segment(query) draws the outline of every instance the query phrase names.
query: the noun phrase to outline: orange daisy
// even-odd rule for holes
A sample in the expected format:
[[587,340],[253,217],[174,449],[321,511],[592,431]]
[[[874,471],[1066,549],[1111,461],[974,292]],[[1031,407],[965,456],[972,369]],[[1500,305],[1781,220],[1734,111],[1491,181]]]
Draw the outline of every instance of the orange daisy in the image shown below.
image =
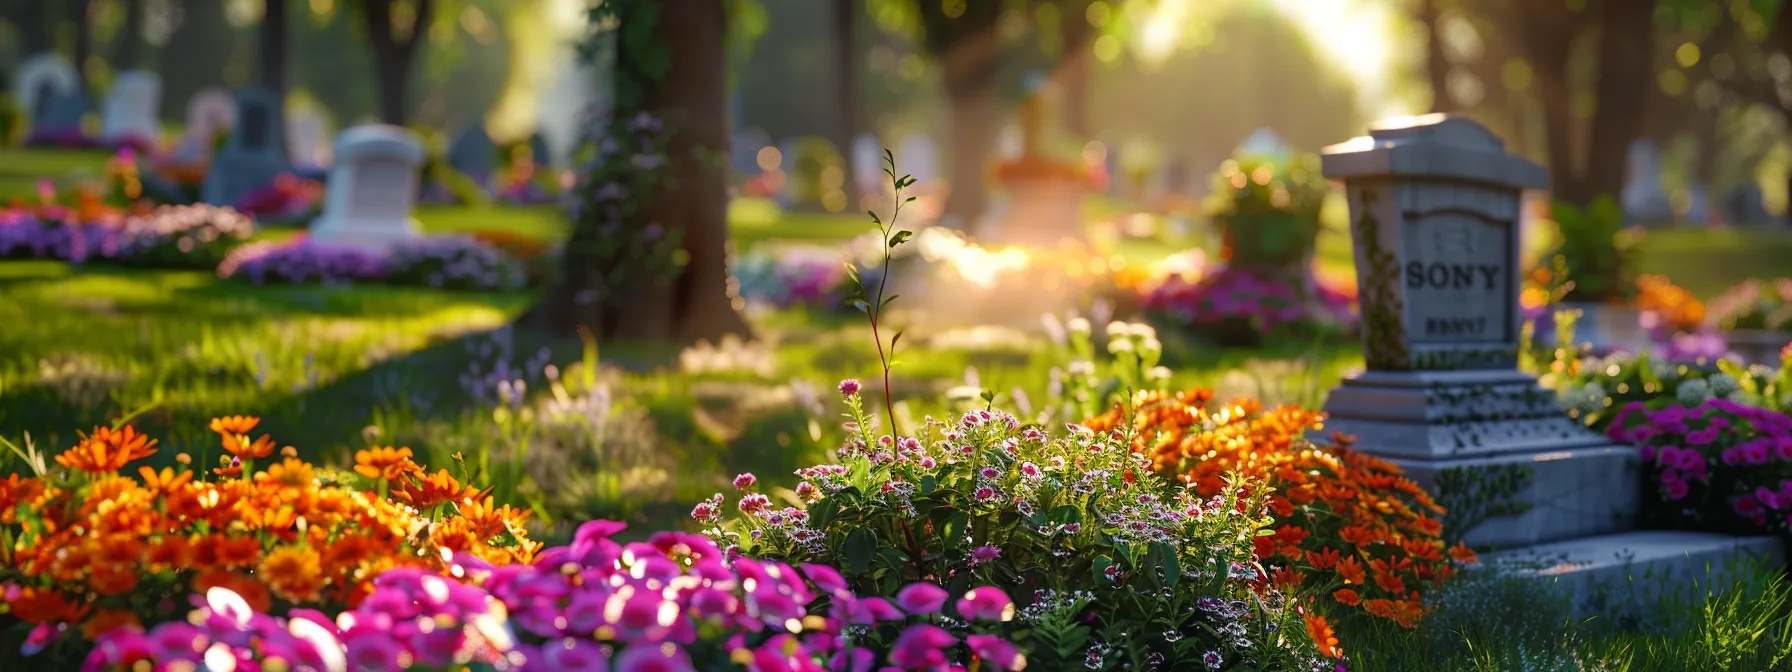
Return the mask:
[[80,444],[56,456],[55,461],[62,466],[90,473],[114,473],[123,468],[127,463],[156,453],[153,447],[159,442],[139,433],[132,427],[127,426],[117,431],[104,427],[96,427],[92,434],[83,438]]

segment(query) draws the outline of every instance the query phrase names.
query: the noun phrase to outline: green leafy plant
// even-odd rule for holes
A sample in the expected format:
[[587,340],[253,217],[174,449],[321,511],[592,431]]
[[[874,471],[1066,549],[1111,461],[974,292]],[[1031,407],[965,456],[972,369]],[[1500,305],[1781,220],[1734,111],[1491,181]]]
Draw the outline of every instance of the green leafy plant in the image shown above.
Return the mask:
[[[896,294],[885,295],[891,284],[892,251],[913,237],[913,231],[898,229],[897,222],[903,205],[916,199],[912,196],[904,198],[902,191],[916,182],[911,175],[897,175],[893,153],[886,148],[884,173],[890,178],[895,197],[895,203],[889,221],[885,222],[875,211],[867,211],[883,241],[881,270],[874,295],[867,289],[856,266],[850,262],[845,265],[848,274],[846,303],[864,313],[868,319],[882,370],[885,404],[892,436],[899,432],[891,393],[890,370],[895,364],[896,347],[902,335],[900,329],[891,336],[886,349],[880,330],[880,319],[885,315],[884,309],[897,298]],[[861,425],[860,432],[870,432],[869,427]]]
[[1552,277],[1552,282],[1560,283],[1566,288],[1562,300],[1589,303],[1626,303],[1636,292],[1635,271],[1636,237],[1623,229],[1623,212],[1611,196],[1602,196],[1583,208],[1561,202],[1554,203],[1552,217],[1559,231],[1557,245],[1549,256],[1562,258],[1557,267],[1565,277]]

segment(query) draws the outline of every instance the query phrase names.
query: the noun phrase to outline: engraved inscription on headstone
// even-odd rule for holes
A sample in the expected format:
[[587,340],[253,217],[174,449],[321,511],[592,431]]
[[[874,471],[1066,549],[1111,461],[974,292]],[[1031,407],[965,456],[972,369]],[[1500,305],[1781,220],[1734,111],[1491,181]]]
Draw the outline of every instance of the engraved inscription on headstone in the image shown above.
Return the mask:
[[1512,323],[1512,269],[1508,268],[1513,235],[1511,225],[1462,212],[1442,212],[1409,218],[1403,231],[1404,259],[1400,280],[1405,286],[1408,332],[1411,343],[1499,343],[1509,339]]

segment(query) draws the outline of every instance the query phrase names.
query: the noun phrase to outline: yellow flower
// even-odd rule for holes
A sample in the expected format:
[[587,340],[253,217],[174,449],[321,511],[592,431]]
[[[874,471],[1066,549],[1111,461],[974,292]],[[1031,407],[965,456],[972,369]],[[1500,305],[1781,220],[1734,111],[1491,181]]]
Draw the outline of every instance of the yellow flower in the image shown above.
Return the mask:
[[307,546],[282,546],[267,554],[259,567],[259,575],[275,595],[292,602],[304,602],[317,599],[325,583],[321,567],[321,559],[318,552]]

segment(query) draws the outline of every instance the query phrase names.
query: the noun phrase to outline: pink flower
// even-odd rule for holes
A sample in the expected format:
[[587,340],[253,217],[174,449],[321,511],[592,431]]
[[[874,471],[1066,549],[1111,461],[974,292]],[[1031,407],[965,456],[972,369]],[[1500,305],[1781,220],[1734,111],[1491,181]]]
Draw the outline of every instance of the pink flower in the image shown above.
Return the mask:
[[1689,492],[1689,487],[1683,480],[1672,480],[1664,483],[1664,490],[1668,499],[1675,501],[1685,498]]
[[545,643],[541,650],[541,659],[548,668],[569,672],[608,672],[609,666],[603,650],[598,644],[589,640],[569,637],[561,641]]
[[813,501],[818,497],[819,493],[817,487],[811,482],[805,481],[800,483],[796,486],[795,491],[799,498],[805,501]]
[[855,379],[845,379],[840,382],[838,388],[839,392],[845,397],[849,398],[856,397],[859,393],[861,389],[860,383]]
[[991,480],[998,479],[1001,475],[1001,471],[993,467],[983,467],[978,472],[980,477],[987,480]]
[[686,655],[676,644],[664,643],[658,646],[629,646],[615,659],[614,672],[694,672],[694,668]]
[[733,481],[733,485],[736,489],[743,490],[750,488],[756,484],[756,477],[751,473],[744,473],[735,477]]
[[955,604],[960,615],[968,620],[985,620],[1006,622],[1012,619],[1015,613],[1014,603],[1003,591],[992,586],[984,586],[971,590]]
[[1031,462],[1023,462],[1020,468],[1021,473],[1028,478],[1038,478],[1041,474],[1040,468],[1035,464]]
[[945,590],[933,584],[925,582],[917,582],[909,585],[900,590],[896,596],[897,604],[910,614],[917,615],[924,615],[938,613],[943,607],[949,596]]
[[848,587],[842,576],[833,568],[825,565],[815,564],[803,564],[799,566],[803,572],[816,587],[829,594],[840,594],[848,591]]
[[1758,501],[1755,496],[1748,495],[1744,495],[1735,499],[1732,504],[1733,510],[1739,515],[1746,518],[1754,518],[1764,513],[1762,502]]
[[943,667],[947,664],[948,660],[942,649],[956,644],[958,640],[941,628],[927,624],[916,624],[910,626],[900,634],[889,655],[889,663],[906,670],[931,670]]
[[739,509],[744,513],[752,514],[770,507],[770,500],[763,494],[754,493],[746,495],[742,498],[738,505]]
[[986,501],[995,497],[996,493],[994,489],[987,486],[979,486],[974,492],[974,496],[977,501]]
[[901,620],[905,615],[884,599],[875,597],[855,600],[852,605],[849,621],[857,625],[869,625],[879,621]]
[[1001,637],[989,635],[971,635],[966,637],[966,642],[973,654],[989,665],[991,669],[999,671],[1019,670],[1024,669],[1026,662],[1025,658],[1011,642]]
[[720,517],[718,513],[707,503],[699,503],[692,508],[691,517],[698,522],[712,522]]
[[1000,557],[1000,551],[996,546],[986,544],[975,549],[971,553],[971,560],[973,565],[975,565],[993,561]]

